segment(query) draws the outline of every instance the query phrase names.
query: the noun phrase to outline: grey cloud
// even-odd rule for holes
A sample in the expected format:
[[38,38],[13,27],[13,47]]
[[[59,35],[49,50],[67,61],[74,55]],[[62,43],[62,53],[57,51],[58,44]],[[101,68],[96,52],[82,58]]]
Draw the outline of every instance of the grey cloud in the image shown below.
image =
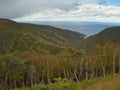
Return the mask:
[[31,14],[37,12],[43,11],[54,8],[58,8],[62,9],[67,10],[74,8],[74,6],[79,2],[76,0],[68,0],[70,1],[64,0],[65,1],[57,0],[0,0],[0,17],[3,18],[15,18],[22,17],[22,16]]

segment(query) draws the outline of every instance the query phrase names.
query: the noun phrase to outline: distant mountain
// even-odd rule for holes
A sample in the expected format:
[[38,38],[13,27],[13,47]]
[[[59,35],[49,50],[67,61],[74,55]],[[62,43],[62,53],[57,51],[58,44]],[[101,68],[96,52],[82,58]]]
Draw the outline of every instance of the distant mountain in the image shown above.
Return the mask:
[[51,52],[55,53],[62,47],[77,47],[81,42],[85,36],[85,35],[80,33],[67,30],[54,27],[45,25],[38,25],[23,23],[17,23],[17,22],[5,19],[0,19],[0,51],[1,53],[6,52],[10,50],[18,50],[22,51],[29,50],[34,50],[38,51],[47,50],[53,51]]
[[112,27],[105,29],[99,33],[95,35],[89,37],[83,40],[85,41],[82,42],[82,46],[87,47],[91,47],[95,45],[96,44],[104,45],[106,43],[120,44],[120,26],[118,27]]

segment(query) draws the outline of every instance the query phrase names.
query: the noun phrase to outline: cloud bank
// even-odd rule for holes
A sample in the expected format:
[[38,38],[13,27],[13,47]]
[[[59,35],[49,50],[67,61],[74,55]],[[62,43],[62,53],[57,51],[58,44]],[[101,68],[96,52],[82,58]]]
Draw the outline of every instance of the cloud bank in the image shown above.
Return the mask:
[[66,21],[72,20],[76,20],[81,21],[79,20],[94,21],[103,21],[120,22],[120,7],[118,4],[117,6],[115,5],[107,4],[110,2],[108,2],[109,0],[74,0],[39,0],[0,0],[0,17],[3,18],[7,18],[14,19],[18,21],[31,21],[48,20],[58,20],[56,21],[64,20],[68,20]]

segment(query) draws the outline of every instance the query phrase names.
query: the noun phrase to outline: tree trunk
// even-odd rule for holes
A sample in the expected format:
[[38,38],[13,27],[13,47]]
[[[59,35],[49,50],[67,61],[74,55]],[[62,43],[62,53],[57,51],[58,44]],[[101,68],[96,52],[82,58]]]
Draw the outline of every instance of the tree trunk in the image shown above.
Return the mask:
[[33,74],[31,72],[30,76],[31,88],[33,85]]
[[92,70],[91,77],[89,78],[93,78],[95,74],[95,72],[93,68]]
[[51,81],[49,75],[47,78],[48,83],[51,84]]
[[49,77],[48,76],[47,80],[50,85],[51,81]]
[[115,63],[116,51],[115,52],[113,56],[113,75],[115,75]]
[[120,73],[120,56],[119,58],[119,75]]
[[79,79],[78,79],[76,70],[74,70],[74,74],[77,81],[78,83],[79,81]]
[[83,60],[83,56],[80,62],[80,64],[79,71],[80,69],[79,76],[79,80],[80,80],[84,79],[82,78],[82,74],[83,66],[82,68]]
[[103,77],[105,77],[105,71],[106,73],[105,67],[106,66],[102,64],[102,65]]
[[79,80],[82,80],[82,69],[80,69],[79,74]]
[[37,78],[38,77],[34,76],[34,84],[37,84]]
[[64,78],[67,78],[66,72],[64,68],[63,72],[64,74]]
[[40,83],[39,77],[37,77],[37,84]]
[[10,89],[12,90],[13,86],[12,81],[9,77]]
[[88,61],[86,61],[85,68],[86,68],[85,75],[86,79],[88,79]]
[[[41,84],[45,83],[44,82],[44,76],[42,76],[41,80]],[[39,78],[38,79],[39,81]]]
[[23,78],[21,86],[25,86],[25,80],[23,74],[22,76],[22,80]]
[[29,79],[30,81],[29,77],[31,76],[27,75],[27,78],[26,83],[27,87],[31,86],[29,84]]
[[104,61],[103,60],[102,65],[103,77],[105,77],[106,73],[106,61]]
[[50,78],[50,73],[48,68],[47,76],[47,80],[49,84],[51,83]]
[[6,72],[5,79],[6,85],[8,85],[8,74]]
[[50,73],[48,68],[47,76],[47,80],[49,84],[51,83],[50,78]]
[[18,88],[17,87],[16,81],[12,82],[14,83],[14,88]]
[[103,68],[103,75],[105,78],[105,68]]

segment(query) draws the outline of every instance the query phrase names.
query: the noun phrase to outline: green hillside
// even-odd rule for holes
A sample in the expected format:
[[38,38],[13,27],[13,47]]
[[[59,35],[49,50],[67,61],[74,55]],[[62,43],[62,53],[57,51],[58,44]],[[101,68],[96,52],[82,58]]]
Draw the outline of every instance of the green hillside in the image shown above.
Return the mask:
[[75,32],[58,28],[50,26],[38,25],[29,24],[23,23],[17,23],[17,22],[5,19],[0,19],[0,53],[4,53],[10,50],[19,50],[21,51],[32,50],[30,49],[35,50],[39,52],[43,50],[48,50],[54,53],[57,53],[52,51],[55,51],[53,50],[60,51],[58,50],[62,47],[77,47],[80,43],[82,39],[83,39],[85,35]]
[[91,47],[92,47],[96,44],[104,45],[106,43],[120,44],[120,27],[112,27],[108,28],[95,35],[91,36],[87,38],[83,41],[81,46],[88,47],[86,48]]

